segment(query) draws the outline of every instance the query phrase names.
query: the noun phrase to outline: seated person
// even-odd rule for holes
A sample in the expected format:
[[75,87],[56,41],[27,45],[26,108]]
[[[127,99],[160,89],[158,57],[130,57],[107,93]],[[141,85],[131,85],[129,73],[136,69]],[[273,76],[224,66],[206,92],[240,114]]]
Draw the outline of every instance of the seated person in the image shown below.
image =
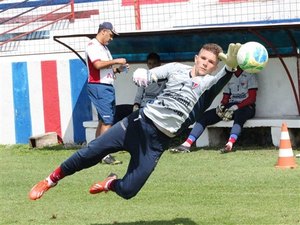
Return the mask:
[[[114,122],[115,124],[130,114],[134,111],[146,105],[146,103],[151,101],[165,88],[165,84],[167,80],[168,79],[161,79],[154,83],[150,84],[146,87],[142,86],[138,87],[134,102],[134,105],[130,104],[126,104],[118,105],[116,107],[116,112]],[[160,56],[156,53],[149,53],[147,57],[147,67],[150,69],[157,67],[161,65]]]
[[223,97],[219,106],[216,107],[205,112],[203,116],[200,120],[196,122],[190,134],[184,143],[177,147],[170,149],[171,152],[176,153],[185,152],[189,152],[192,145],[201,135],[207,126],[214,124],[222,120],[227,121],[234,120],[233,124],[228,141],[225,145],[225,147],[221,149],[221,153],[227,153],[233,151],[233,146],[236,141],[241,133],[244,123],[255,116],[255,108],[256,96],[258,87],[257,80],[257,75],[248,73],[245,72],[238,67],[238,70],[234,74],[231,79],[225,87],[223,93]]
[[[133,111],[134,111],[145,106],[147,102],[151,102],[165,87],[166,79],[159,79],[156,83],[152,83],[146,87],[142,86],[138,88],[135,98],[134,102]],[[151,69],[157,67],[161,65],[160,56],[156,53],[149,53],[147,57],[147,65],[148,69]]]

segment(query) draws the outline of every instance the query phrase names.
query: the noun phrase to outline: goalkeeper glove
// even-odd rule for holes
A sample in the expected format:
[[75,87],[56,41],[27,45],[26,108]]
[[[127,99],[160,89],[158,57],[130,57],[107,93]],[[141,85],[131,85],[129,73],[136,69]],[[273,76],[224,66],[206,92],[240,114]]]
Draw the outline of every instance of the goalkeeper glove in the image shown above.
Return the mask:
[[231,107],[225,110],[223,118],[224,121],[228,121],[232,119],[234,113],[238,108],[238,106],[236,105],[232,105]]
[[240,50],[241,44],[239,43],[235,43],[237,44],[231,43],[230,43],[228,47],[228,51],[227,54],[221,53],[219,55],[219,59],[225,63],[227,70],[232,71],[236,71],[238,64],[237,59],[237,55],[239,48]]
[[216,114],[221,118],[223,118],[224,114],[224,112],[225,106],[221,104],[217,106],[216,109]]
[[133,74],[133,80],[135,84],[139,86],[143,86],[147,87],[148,85],[149,84],[154,81],[155,82],[157,82],[157,78],[156,75],[152,74],[148,70],[141,68],[139,68],[135,70]]

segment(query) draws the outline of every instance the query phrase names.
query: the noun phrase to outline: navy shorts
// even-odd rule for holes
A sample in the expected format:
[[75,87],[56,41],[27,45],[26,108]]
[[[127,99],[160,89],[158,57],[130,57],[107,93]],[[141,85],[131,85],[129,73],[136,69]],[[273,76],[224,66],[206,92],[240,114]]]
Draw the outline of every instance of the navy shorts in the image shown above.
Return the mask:
[[91,101],[94,105],[97,111],[98,115],[98,119],[102,121],[103,123],[107,125],[111,125],[114,123],[115,111],[115,90],[113,86],[108,84],[94,84],[88,83],[87,88],[89,97]]

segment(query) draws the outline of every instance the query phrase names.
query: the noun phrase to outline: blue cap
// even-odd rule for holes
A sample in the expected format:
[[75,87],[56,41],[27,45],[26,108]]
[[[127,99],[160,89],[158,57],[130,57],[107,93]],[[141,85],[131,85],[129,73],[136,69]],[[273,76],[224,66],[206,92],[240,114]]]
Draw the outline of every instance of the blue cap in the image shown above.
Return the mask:
[[106,29],[111,30],[115,35],[119,35],[114,29],[113,25],[111,24],[113,23],[108,22],[104,22],[99,25],[99,30]]

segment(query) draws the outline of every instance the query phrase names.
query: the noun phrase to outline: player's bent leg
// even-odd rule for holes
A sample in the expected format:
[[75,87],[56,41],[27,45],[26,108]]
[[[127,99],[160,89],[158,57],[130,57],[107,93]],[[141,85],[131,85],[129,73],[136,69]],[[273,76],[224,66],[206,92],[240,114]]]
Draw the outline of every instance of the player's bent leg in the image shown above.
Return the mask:
[[[88,168],[94,165],[98,164],[99,160],[109,153],[113,153],[123,148],[122,144],[124,139],[125,134],[125,130],[121,125],[117,125],[117,124],[110,129],[101,136],[90,143],[87,147],[83,148],[76,152],[70,157],[61,164],[60,167],[64,176],[68,176],[73,174],[85,168]],[[45,179],[36,184],[29,192],[29,199],[34,200],[41,198],[44,194],[44,193],[57,184],[52,182],[52,183]],[[111,130],[114,131],[114,132],[109,131]]]
[[[116,124],[102,135],[89,143],[87,147],[80,150],[74,153],[74,154],[61,164],[61,169],[62,167],[63,172],[66,176],[71,175],[83,169],[89,168],[95,165],[97,165],[102,158],[111,153],[114,153],[124,148],[123,144],[124,142],[124,138],[126,134],[125,130],[120,123]],[[124,125],[125,129],[127,127]]]
[[133,179],[132,175],[130,175],[126,174],[126,175],[123,179],[117,180],[117,181],[114,185],[114,189],[115,193],[124,199],[130,199],[136,196],[141,189],[144,185],[149,177],[151,173],[147,176],[143,176],[140,180],[139,177],[134,177]]
[[46,191],[47,191],[51,188],[55,186],[56,186],[57,183],[49,183],[47,179],[46,179],[39,182],[35,185],[32,188],[29,193],[29,198],[32,200],[36,200],[42,197]]
[[91,186],[89,191],[91,194],[95,194],[103,192],[105,192],[105,193],[111,190],[111,186],[112,182],[116,180],[117,179],[117,175],[113,173],[112,173],[104,180],[96,183]]
[[130,199],[137,195],[144,185],[154,170],[161,156],[162,152],[158,151],[153,151],[148,149],[144,152],[147,152],[147,154],[141,154],[137,157],[132,157],[127,172],[123,178],[116,181],[113,187],[116,194],[125,199]]
[[153,171],[165,149],[167,149],[170,139],[170,138],[161,133],[142,113],[139,116],[138,112],[133,112],[128,118],[129,123],[124,122],[124,127],[128,129],[126,129],[126,136],[123,140],[123,143],[126,143],[126,148],[130,153],[131,157],[126,174],[122,179],[118,179],[113,181],[110,186],[109,189],[114,191],[116,194],[125,199],[129,199],[135,196],[139,192],[146,182]]

